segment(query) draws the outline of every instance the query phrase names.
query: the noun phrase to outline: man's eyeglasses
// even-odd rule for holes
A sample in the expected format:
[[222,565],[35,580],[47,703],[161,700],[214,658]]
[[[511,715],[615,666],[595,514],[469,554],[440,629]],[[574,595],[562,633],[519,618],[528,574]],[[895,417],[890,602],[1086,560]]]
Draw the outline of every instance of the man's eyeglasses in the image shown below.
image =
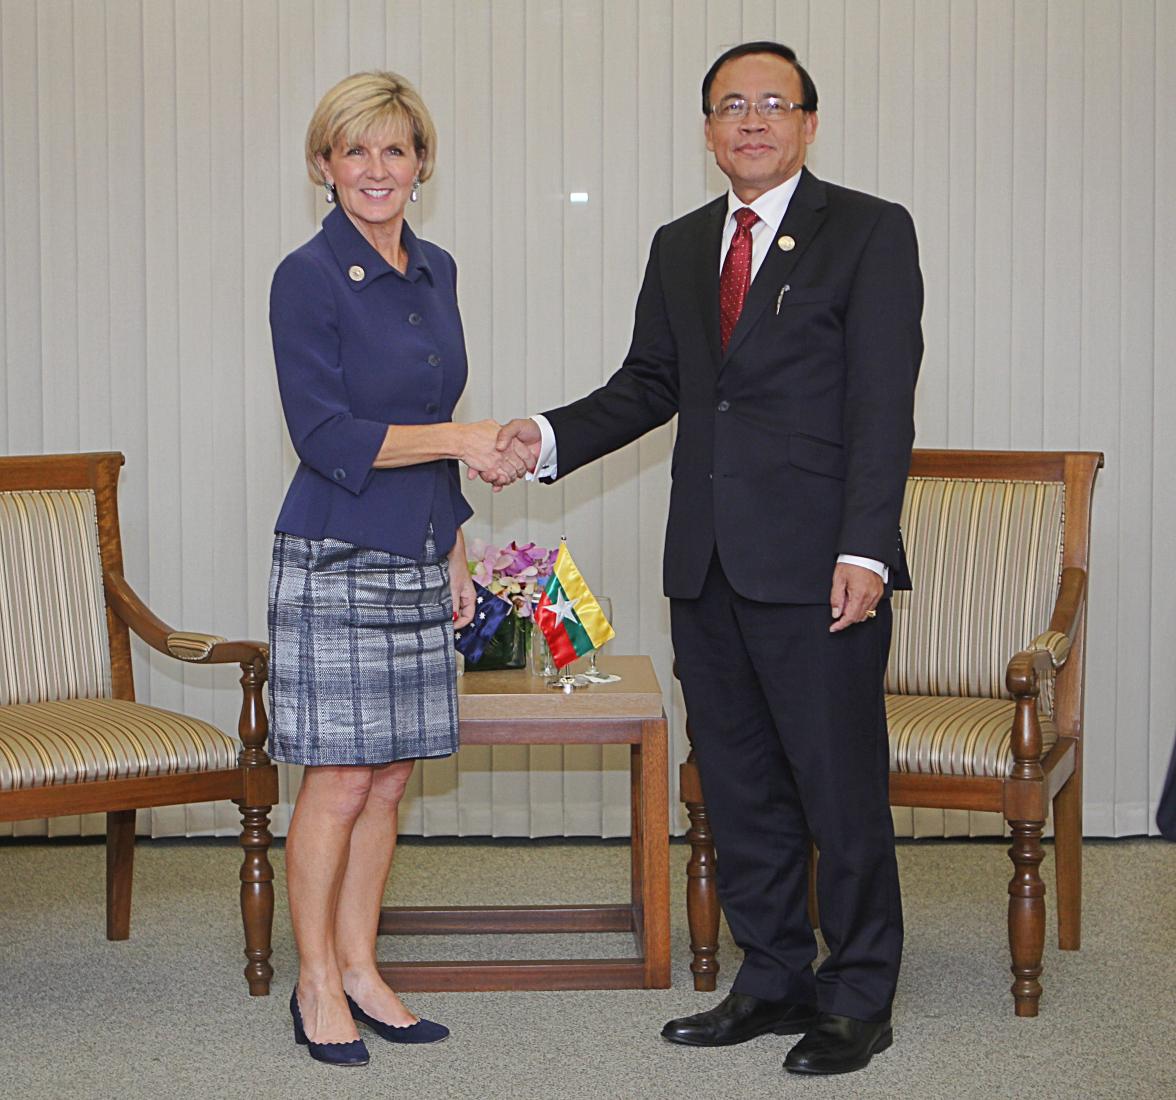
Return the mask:
[[725,97],[711,106],[711,113],[715,120],[722,122],[734,122],[746,119],[753,105],[760,118],[766,121],[780,120],[788,116],[792,111],[805,109],[803,104],[795,103],[777,96],[765,96],[753,102],[741,96],[733,95]]

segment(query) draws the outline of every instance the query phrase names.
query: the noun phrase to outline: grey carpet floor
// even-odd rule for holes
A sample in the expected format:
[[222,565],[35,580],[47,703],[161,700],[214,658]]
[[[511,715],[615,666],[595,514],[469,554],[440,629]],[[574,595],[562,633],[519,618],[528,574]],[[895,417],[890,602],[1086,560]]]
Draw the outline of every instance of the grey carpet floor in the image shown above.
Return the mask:
[[[140,842],[131,940],[112,944],[103,939],[103,847],[90,843],[14,843],[0,846],[0,1097],[33,1100],[165,1098],[378,1097],[636,1100],[780,1096],[824,1098],[1176,1097],[1176,845],[1157,840],[1087,842],[1083,948],[1079,953],[1057,951],[1054,914],[1049,904],[1042,1009],[1037,1020],[1012,1016],[1005,930],[1005,890],[1009,869],[1002,844],[989,842],[912,842],[899,845],[908,941],[894,1017],[896,1044],[862,1073],[815,1080],[785,1075],[779,1066],[791,1040],[768,1036],[734,1048],[701,1050],[671,1046],[657,1036],[664,1019],[710,1007],[728,988],[737,952],[724,932],[718,993],[693,992],[682,891],[685,845],[672,846],[674,988],[662,991],[414,994],[405,998],[416,1011],[449,1024],[454,1035],[435,1047],[399,1049],[368,1036],[374,1059],[366,1068],[342,1070],[319,1066],[293,1045],[286,1004],[296,971],[278,847],[273,855],[278,881],[273,996],[250,999],[241,972],[235,848],[223,841]],[[613,842],[408,842],[399,854],[388,897],[406,905],[619,901],[627,892],[627,847]],[[385,957],[461,958],[494,952],[506,958],[631,954],[631,936],[603,936],[385,940]],[[1042,872],[1052,878],[1052,851]]]

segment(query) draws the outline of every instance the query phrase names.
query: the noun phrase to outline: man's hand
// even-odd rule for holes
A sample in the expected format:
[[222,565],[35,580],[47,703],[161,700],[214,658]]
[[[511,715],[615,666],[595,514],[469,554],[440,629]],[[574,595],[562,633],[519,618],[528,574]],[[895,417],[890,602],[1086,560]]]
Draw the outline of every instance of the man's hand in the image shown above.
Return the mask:
[[834,621],[830,627],[830,632],[840,631],[869,617],[884,593],[884,585],[881,577],[870,568],[839,562],[835,567],[830,600],[831,611]]
[[529,458],[528,471],[533,472],[537,463],[541,447],[541,434],[538,424],[532,419],[515,418],[502,426],[498,433],[496,447],[501,453],[511,449],[522,449]]
[[[516,418],[500,428],[495,441],[495,450],[500,455],[499,467],[506,466],[517,471],[516,477],[535,470],[541,450],[541,432],[533,420]],[[500,481],[497,467],[492,467],[485,470],[476,470],[472,465],[467,476],[472,479],[477,476],[493,486],[495,493],[511,481]]]
[[463,430],[462,447],[460,458],[469,468],[468,478],[480,476],[497,491],[516,480],[527,472],[531,452],[523,445],[502,447],[498,446],[500,427],[496,421],[489,419],[460,426]]

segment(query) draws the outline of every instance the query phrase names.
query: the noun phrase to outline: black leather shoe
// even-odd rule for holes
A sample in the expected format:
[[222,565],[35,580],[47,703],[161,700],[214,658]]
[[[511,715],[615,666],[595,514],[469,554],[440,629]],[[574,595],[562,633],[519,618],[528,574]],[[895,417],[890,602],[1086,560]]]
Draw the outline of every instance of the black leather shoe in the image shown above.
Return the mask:
[[821,1075],[846,1073],[864,1068],[874,1055],[890,1047],[894,1041],[890,1020],[870,1022],[827,1013],[821,1013],[815,1027],[807,1032],[788,1054],[783,1067],[790,1072]]
[[346,1042],[315,1043],[307,1038],[295,987],[291,994],[290,1007],[296,1044],[307,1046],[309,1054],[313,1059],[330,1065],[347,1066],[361,1066],[369,1063],[369,1053],[362,1039]]
[[674,1043],[697,1046],[722,1046],[738,1044],[767,1033],[782,1035],[799,1034],[816,1025],[817,1015],[815,1007],[784,1001],[771,1001],[732,992],[716,1007],[698,1014],[669,1021],[662,1029],[661,1036]]

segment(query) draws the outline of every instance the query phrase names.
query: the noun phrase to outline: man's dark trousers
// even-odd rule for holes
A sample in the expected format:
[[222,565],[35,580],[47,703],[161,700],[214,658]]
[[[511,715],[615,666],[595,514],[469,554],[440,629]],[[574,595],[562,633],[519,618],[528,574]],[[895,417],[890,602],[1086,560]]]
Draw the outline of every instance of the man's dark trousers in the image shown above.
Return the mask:
[[[719,896],[734,939],[746,954],[732,989],[764,999],[816,1003],[822,1011],[869,1021],[889,1018],[902,949],[902,915],[888,795],[888,747],[882,686],[891,632],[890,602],[882,600],[873,618],[830,634],[830,605],[772,604],[745,599],[731,588],[716,554],[699,598],[670,601],[674,651],[717,851]],[[811,968],[817,949],[806,906],[809,836],[819,849],[818,892],[822,933],[831,954],[815,975]]]

